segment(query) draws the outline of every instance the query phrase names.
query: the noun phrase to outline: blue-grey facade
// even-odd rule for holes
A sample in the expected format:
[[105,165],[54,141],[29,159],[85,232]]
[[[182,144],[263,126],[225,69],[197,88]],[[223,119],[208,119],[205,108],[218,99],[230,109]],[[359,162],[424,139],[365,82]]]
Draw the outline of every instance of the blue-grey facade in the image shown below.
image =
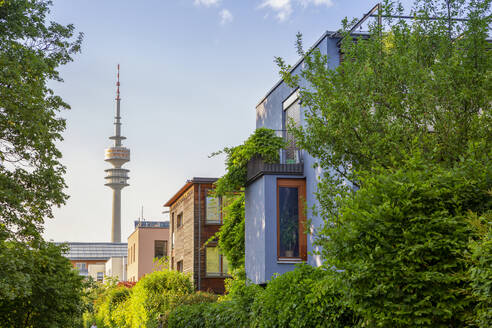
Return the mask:
[[[307,257],[303,259],[287,259],[278,257],[278,236],[277,225],[278,191],[277,182],[281,179],[305,180],[305,201],[307,210],[318,205],[315,193],[322,170],[313,167],[317,160],[304,151],[300,150],[294,161],[273,167],[264,167],[253,169],[248,174],[248,182],[245,193],[246,204],[245,209],[245,245],[246,249],[245,264],[247,277],[254,283],[261,284],[268,282],[274,274],[282,274],[294,269],[296,263],[305,262],[314,266],[321,266],[321,258],[312,252],[316,249],[313,244],[317,229],[322,223],[321,219],[308,210],[307,217],[311,224],[308,228],[307,243]],[[264,127],[277,131],[285,136],[286,127],[285,112],[286,107],[297,99],[297,91],[280,81],[272,88],[256,107],[256,128]],[[328,66],[334,69],[339,65],[340,59],[339,48],[337,44],[340,39],[332,32],[326,32],[313,47],[319,49],[321,53],[328,56]],[[300,111],[299,124],[305,125],[304,114],[306,109],[300,103]],[[293,67],[293,74],[299,73],[303,66],[302,59]]]

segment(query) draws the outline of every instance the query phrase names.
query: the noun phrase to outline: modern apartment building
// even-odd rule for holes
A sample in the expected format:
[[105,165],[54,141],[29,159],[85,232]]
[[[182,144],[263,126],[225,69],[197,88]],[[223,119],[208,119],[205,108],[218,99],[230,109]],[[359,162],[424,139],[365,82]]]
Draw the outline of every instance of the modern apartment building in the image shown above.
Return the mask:
[[139,220],[134,222],[135,228],[133,232],[128,238],[128,258],[127,273],[128,281],[136,282],[145,275],[157,269],[156,264],[154,261],[168,256],[169,225],[169,221],[145,221]]
[[[305,126],[305,109],[299,101],[299,90],[293,89],[280,80],[260,101],[256,108],[256,128],[264,127],[274,130],[287,141],[287,149],[281,150],[279,163],[267,164],[258,159],[254,159],[248,163],[248,180],[245,192],[245,265],[247,277],[257,284],[265,284],[275,274],[281,274],[294,269],[296,264],[304,262],[314,266],[321,266],[321,258],[311,252],[316,250],[314,243],[316,230],[322,223],[321,218],[310,211],[313,205],[318,205],[315,193],[322,171],[315,166],[316,159],[304,151],[296,148],[295,140],[287,131],[288,124],[292,121],[301,126]],[[327,67],[334,69],[339,65],[341,58],[339,47],[340,36],[334,32],[327,32],[312,46],[328,57]],[[302,68],[303,61],[301,60],[292,67],[292,74],[298,74]],[[307,225],[308,219],[311,225]]]
[[170,219],[170,247],[169,256],[171,269],[190,274],[196,289],[218,293],[224,293],[224,280],[227,276],[228,267],[226,257],[221,255],[216,243],[210,243],[205,247],[205,242],[219,230],[222,222],[221,200],[212,197],[213,183],[218,179],[214,178],[194,178],[187,181],[171,199],[163,205],[169,207]]
[[78,269],[79,273],[84,276],[91,276],[95,281],[103,282],[105,277],[112,277],[116,278],[120,281],[127,281],[126,275],[127,247],[126,243],[83,242],[70,242],[66,243],[69,248],[67,253],[64,254],[71,262],[74,268]]

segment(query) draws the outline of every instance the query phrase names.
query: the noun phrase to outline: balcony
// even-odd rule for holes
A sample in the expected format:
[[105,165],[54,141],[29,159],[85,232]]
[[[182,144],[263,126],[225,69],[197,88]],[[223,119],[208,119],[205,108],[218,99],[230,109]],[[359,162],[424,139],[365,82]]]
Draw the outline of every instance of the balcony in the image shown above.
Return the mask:
[[254,158],[249,161],[247,167],[247,185],[264,175],[289,175],[302,176],[304,173],[304,166],[301,149],[289,148],[287,149],[281,149],[279,156],[279,163],[266,163],[260,158]]

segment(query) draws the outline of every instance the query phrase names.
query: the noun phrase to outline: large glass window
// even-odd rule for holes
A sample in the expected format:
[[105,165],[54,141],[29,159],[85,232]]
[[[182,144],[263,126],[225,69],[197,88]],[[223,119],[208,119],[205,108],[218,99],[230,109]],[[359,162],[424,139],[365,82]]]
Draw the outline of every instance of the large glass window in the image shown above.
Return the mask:
[[228,264],[227,260],[225,256],[221,255],[218,247],[206,247],[206,276],[222,276],[227,274],[228,270]]
[[284,137],[287,143],[285,154],[285,162],[288,164],[295,163],[299,163],[299,152],[298,152],[294,136],[288,131],[289,124],[293,124],[296,126],[300,126],[300,103],[299,98],[293,102],[285,109],[283,117],[283,128],[285,131]]
[[278,205],[277,221],[278,227],[278,240],[277,244],[278,248],[278,258],[289,258],[306,260],[307,254],[307,239],[304,230],[305,220],[305,216],[303,212],[303,204],[305,197],[305,181],[301,179],[278,179],[278,193],[277,197]]
[[220,208],[220,198],[212,195],[207,195],[206,198],[206,223],[221,223]]
[[154,257],[159,259],[163,257],[167,256],[167,241],[163,240],[155,240],[154,243]]

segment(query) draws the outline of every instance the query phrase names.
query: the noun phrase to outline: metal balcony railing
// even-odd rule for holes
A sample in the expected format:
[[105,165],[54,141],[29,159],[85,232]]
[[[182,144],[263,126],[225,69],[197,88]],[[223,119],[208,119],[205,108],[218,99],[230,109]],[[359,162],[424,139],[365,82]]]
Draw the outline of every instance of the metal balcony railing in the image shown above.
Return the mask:
[[302,176],[304,173],[304,165],[302,157],[302,151],[298,149],[280,149],[279,163],[266,163],[262,158],[254,158],[249,161],[247,167],[247,184],[251,183],[255,180],[264,175],[293,175]]

